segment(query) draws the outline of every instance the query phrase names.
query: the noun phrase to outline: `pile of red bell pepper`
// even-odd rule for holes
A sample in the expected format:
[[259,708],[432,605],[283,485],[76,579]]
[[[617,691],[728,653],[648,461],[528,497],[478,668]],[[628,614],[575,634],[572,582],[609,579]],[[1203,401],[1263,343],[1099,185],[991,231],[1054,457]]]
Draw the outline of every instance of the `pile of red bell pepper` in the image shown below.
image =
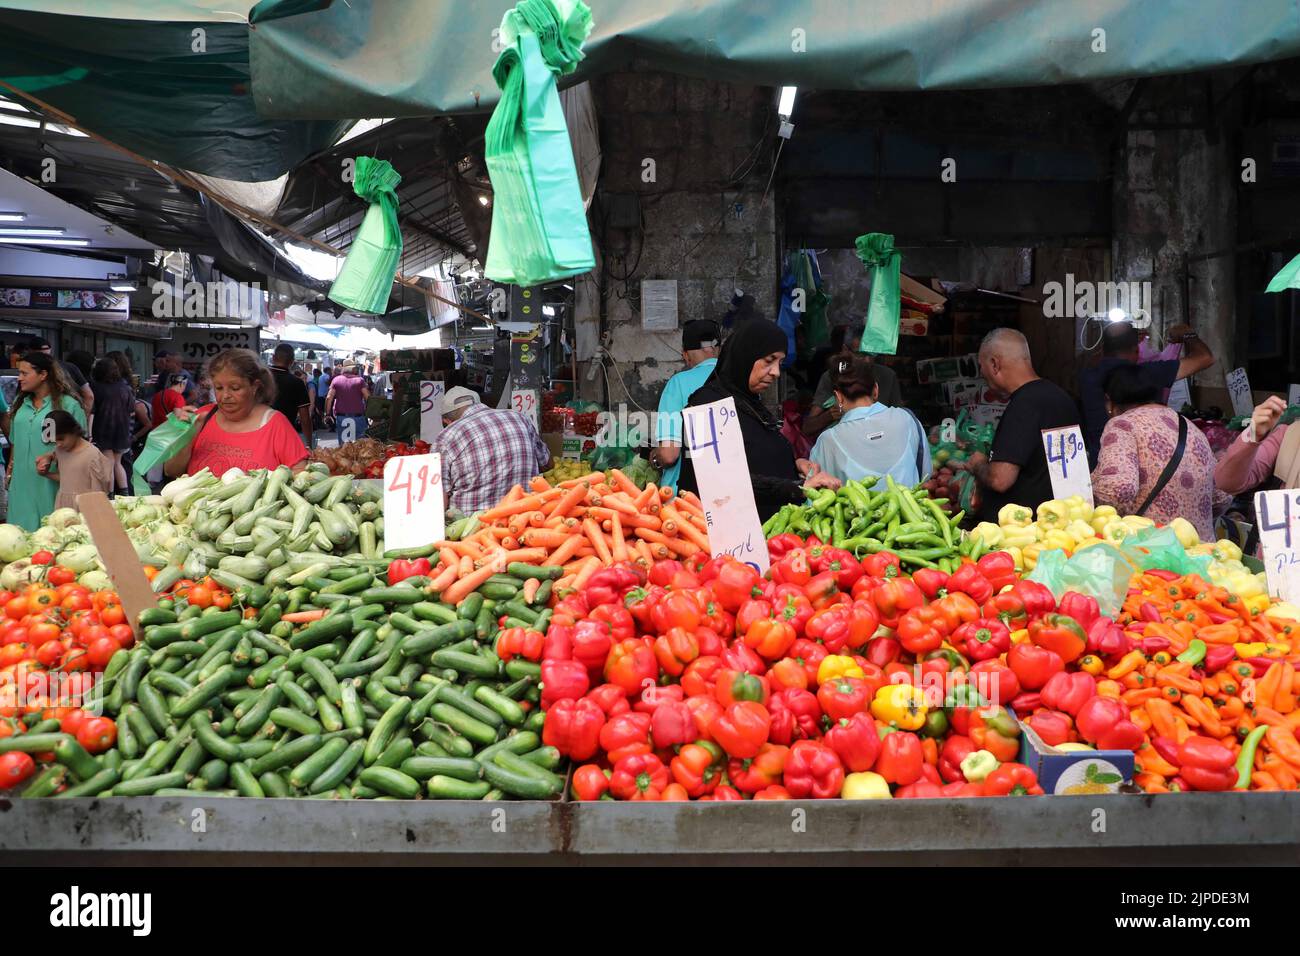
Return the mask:
[[414,456],[428,454],[432,448],[431,444],[421,439],[409,444],[402,442],[398,442],[386,445],[382,457],[371,463],[367,468],[364,477],[369,478],[382,478],[385,464],[389,460],[396,457]]
[[[578,763],[572,787],[577,799],[768,799],[978,796],[1042,794],[1033,772],[1018,762],[1021,726],[999,701],[1070,715],[1071,731],[1109,741],[1121,719],[1077,700],[1083,686],[1046,690],[1051,677],[1085,654],[1087,629],[1059,611],[1046,587],[1018,580],[1010,555],[991,553],[950,575],[928,569],[909,576],[890,552],[856,559],[848,552],[786,535],[793,541],[773,539],[774,564],[766,578],[731,558],[657,562],[648,573],[618,565],[593,574],[585,588],[558,599],[542,650],[544,741]],[[1060,709],[1041,703],[1044,692]]]

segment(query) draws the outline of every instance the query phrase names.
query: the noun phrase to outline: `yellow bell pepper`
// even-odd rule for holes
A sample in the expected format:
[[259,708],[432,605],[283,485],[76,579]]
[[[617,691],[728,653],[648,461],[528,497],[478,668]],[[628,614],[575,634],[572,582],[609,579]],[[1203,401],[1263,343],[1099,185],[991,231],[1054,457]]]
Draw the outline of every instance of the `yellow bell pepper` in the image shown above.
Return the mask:
[[1017,570],[1023,570],[1023,555],[1021,549],[1015,546],[1004,545],[1001,549],[1012,556]]
[[1186,549],[1194,547],[1200,543],[1198,534],[1195,527],[1183,517],[1175,517],[1168,525],[1174,532],[1180,544]]
[[1041,503],[1037,509],[1037,522],[1045,531],[1066,526],[1071,521],[1067,503],[1060,500],[1052,500]]
[[1016,504],[1007,504],[1000,509],[997,516],[999,525],[1004,528],[1028,526],[1034,519],[1033,511],[1025,506]]
[[1072,536],[1078,543],[1096,537],[1096,532],[1086,519],[1076,519],[1071,521],[1064,530]]
[[1058,529],[1047,531],[1041,546],[1043,550],[1059,549],[1069,551],[1075,548],[1077,541],[1068,532]]
[[1018,644],[1027,643],[1029,640],[1029,634],[1028,629],[1024,628],[1010,632],[1010,639],[1013,644]]
[[1036,526],[1023,528],[1017,527],[1005,529],[1002,547],[1023,547],[1038,543],[1041,539],[1041,529]]
[[1239,658],[1246,659],[1244,658],[1263,656],[1268,644],[1262,642],[1240,643],[1233,644]]
[[852,657],[844,655],[828,655],[819,664],[817,675],[818,684],[824,684],[842,677],[864,678],[864,671]]
[[893,799],[888,782],[879,774],[867,771],[848,774],[845,778],[840,795],[841,799],[859,800],[864,799]]
[[925,693],[922,689],[909,684],[896,683],[886,685],[878,689],[871,704],[871,712],[874,717],[903,730],[916,730],[924,725],[927,709]]
[[1155,523],[1153,520],[1144,516],[1132,515],[1127,515],[1120,519],[1125,524],[1134,531],[1138,531],[1153,527]]
[[1111,519],[1104,527],[1101,533],[1101,538],[1112,544],[1120,544],[1134,531],[1120,519]]
[[1095,536],[1080,540],[1074,549],[1077,554],[1077,552],[1093,546],[1109,543],[1103,539]]
[[1089,519],[1089,523],[1093,528],[1096,534],[1101,535],[1105,527],[1109,522],[1118,518],[1118,513],[1113,506],[1105,505],[1094,508],[1092,519]]
[[1089,521],[1093,514],[1093,507],[1080,495],[1073,495],[1065,500],[1068,512],[1071,520],[1081,520],[1085,522]]
[[1079,659],[1077,663],[1079,669],[1095,677],[1100,675],[1105,668],[1101,659],[1095,655],[1089,654]]
[[1219,541],[1213,545],[1213,552],[1216,558],[1220,560],[1233,560],[1240,561],[1243,555],[1239,546],[1235,543],[1229,540],[1224,539]]
[[1004,532],[1001,526],[990,522],[979,522],[971,532],[972,537],[978,536],[982,539],[986,550],[996,550],[1004,539]]
[[1036,566],[1039,554],[1044,548],[1040,545],[1036,543],[1022,549],[1024,568],[1027,571],[1032,571]]
[[[1269,605],[1266,594],[1262,599],[1266,605],[1258,613],[1263,613],[1271,619],[1296,622],[1300,622],[1300,608],[1286,602],[1280,602]],[[1260,598],[1248,598],[1245,603],[1248,610],[1256,614],[1252,601],[1260,601]]]

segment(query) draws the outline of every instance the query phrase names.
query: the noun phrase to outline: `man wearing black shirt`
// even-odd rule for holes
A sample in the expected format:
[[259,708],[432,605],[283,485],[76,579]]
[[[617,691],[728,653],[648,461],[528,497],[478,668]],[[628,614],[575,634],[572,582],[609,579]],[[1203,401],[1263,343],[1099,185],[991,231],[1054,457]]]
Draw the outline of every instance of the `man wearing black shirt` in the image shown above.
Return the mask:
[[275,381],[277,392],[272,408],[284,414],[299,431],[307,448],[312,448],[313,436],[310,398],[304,383],[291,373],[294,356],[294,346],[284,343],[277,346],[273,354],[270,370]]
[[1034,369],[1027,341],[1019,331],[1000,327],[987,335],[978,350],[981,374],[992,387],[1011,397],[999,423],[989,455],[975,454],[960,466],[971,472],[979,483],[982,502],[979,512],[982,519],[996,522],[998,510],[1010,502],[1033,508],[1054,497],[1041,432],[1045,430],[1079,424],[1079,415],[1074,400],[1056,384],[1038,377]]
[[[84,374],[72,363],[59,359],[57,361],[63,371],[65,376],[73,386],[74,395],[81,403],[87,415],[91,413],[94,403],[93,392]],[[52,355],[52,350],[50,344],[42,338],[36,337],[25,343],[27,350],[42,352],[47,355]]]

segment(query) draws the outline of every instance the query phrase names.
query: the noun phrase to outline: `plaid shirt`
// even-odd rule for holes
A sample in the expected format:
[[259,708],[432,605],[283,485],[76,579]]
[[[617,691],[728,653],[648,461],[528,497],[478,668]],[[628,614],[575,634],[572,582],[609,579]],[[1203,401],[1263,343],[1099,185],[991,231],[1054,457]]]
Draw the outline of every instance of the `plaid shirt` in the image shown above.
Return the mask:
[[441,455],[443,477],[448,496],[448,505],[468,514],[491,507],[503,498],[515,484],[527,485],[529,479],[539,474],[550,457],[549,450],[527,418],[513,411],[492,409],[482,405],[469,406],[460,418],[445,428],[432,449]]

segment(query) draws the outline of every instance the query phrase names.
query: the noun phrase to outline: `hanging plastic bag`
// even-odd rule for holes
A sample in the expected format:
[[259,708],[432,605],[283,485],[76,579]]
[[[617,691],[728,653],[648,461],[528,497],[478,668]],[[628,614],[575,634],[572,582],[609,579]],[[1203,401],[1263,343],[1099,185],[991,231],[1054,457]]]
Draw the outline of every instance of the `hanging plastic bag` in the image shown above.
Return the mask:
[[856,239],[857,255],[872,274],[871,292],[865,328],[860,347],[861,352],[891,355],[896,354],[901,312],[900,283],[899,279],[901,256],[894,248],[894,237],[888,234],[870,233]]
[[502,95],[485,131],[485,159],[494,193],[491,230],[484,275],[494,281],[529,286],[584,273],[594,268],[594,255],[570,140],[557,89],[556,76],[572,73],[583,56],[581,46],[592,29],[590,9],[580,0],[523,0],[501,20],[500,37],[505,47],[492,70]]
[[363,156],[356,159],[353,187],[356,194],[371,204],[350,247],[345,263],[329,291],[330,300],[358,312],[380,314],[386,312],[392,286],[402,251],[402,241],[397,216],[398,199],[394,190],[402,178],[387,161]]
[[150,495],[152,491],[146,476],[152,469],[160,467],[190,444],[205,420],[195,416],[184,422],[174,414],[169,414],[163,423],[149,432],[142,451],[136,458],[132,467],[132,488],[135,495]]
[[1142,570],[1160,569],[1183,575],[1196,574],[1207,578],[1209,565],[1212,559],[1208,556],[1194,557],[1188,554],[1172,529],[1150,527],[1142,530],[1125,538],[1120,547],[1124,554]]
[[1121,609],[1128,592],[1129,582],[1135,570],[1133,563],[1119,549],[1107,544],[1098,544],[1080,551],[1068,558],[1063,550],[1057,549],[1040,552],[1034,569],[1026,578],[1047,586],[1059,601],[1068,590],[1096,598],[1102,614],[1114,618]]

